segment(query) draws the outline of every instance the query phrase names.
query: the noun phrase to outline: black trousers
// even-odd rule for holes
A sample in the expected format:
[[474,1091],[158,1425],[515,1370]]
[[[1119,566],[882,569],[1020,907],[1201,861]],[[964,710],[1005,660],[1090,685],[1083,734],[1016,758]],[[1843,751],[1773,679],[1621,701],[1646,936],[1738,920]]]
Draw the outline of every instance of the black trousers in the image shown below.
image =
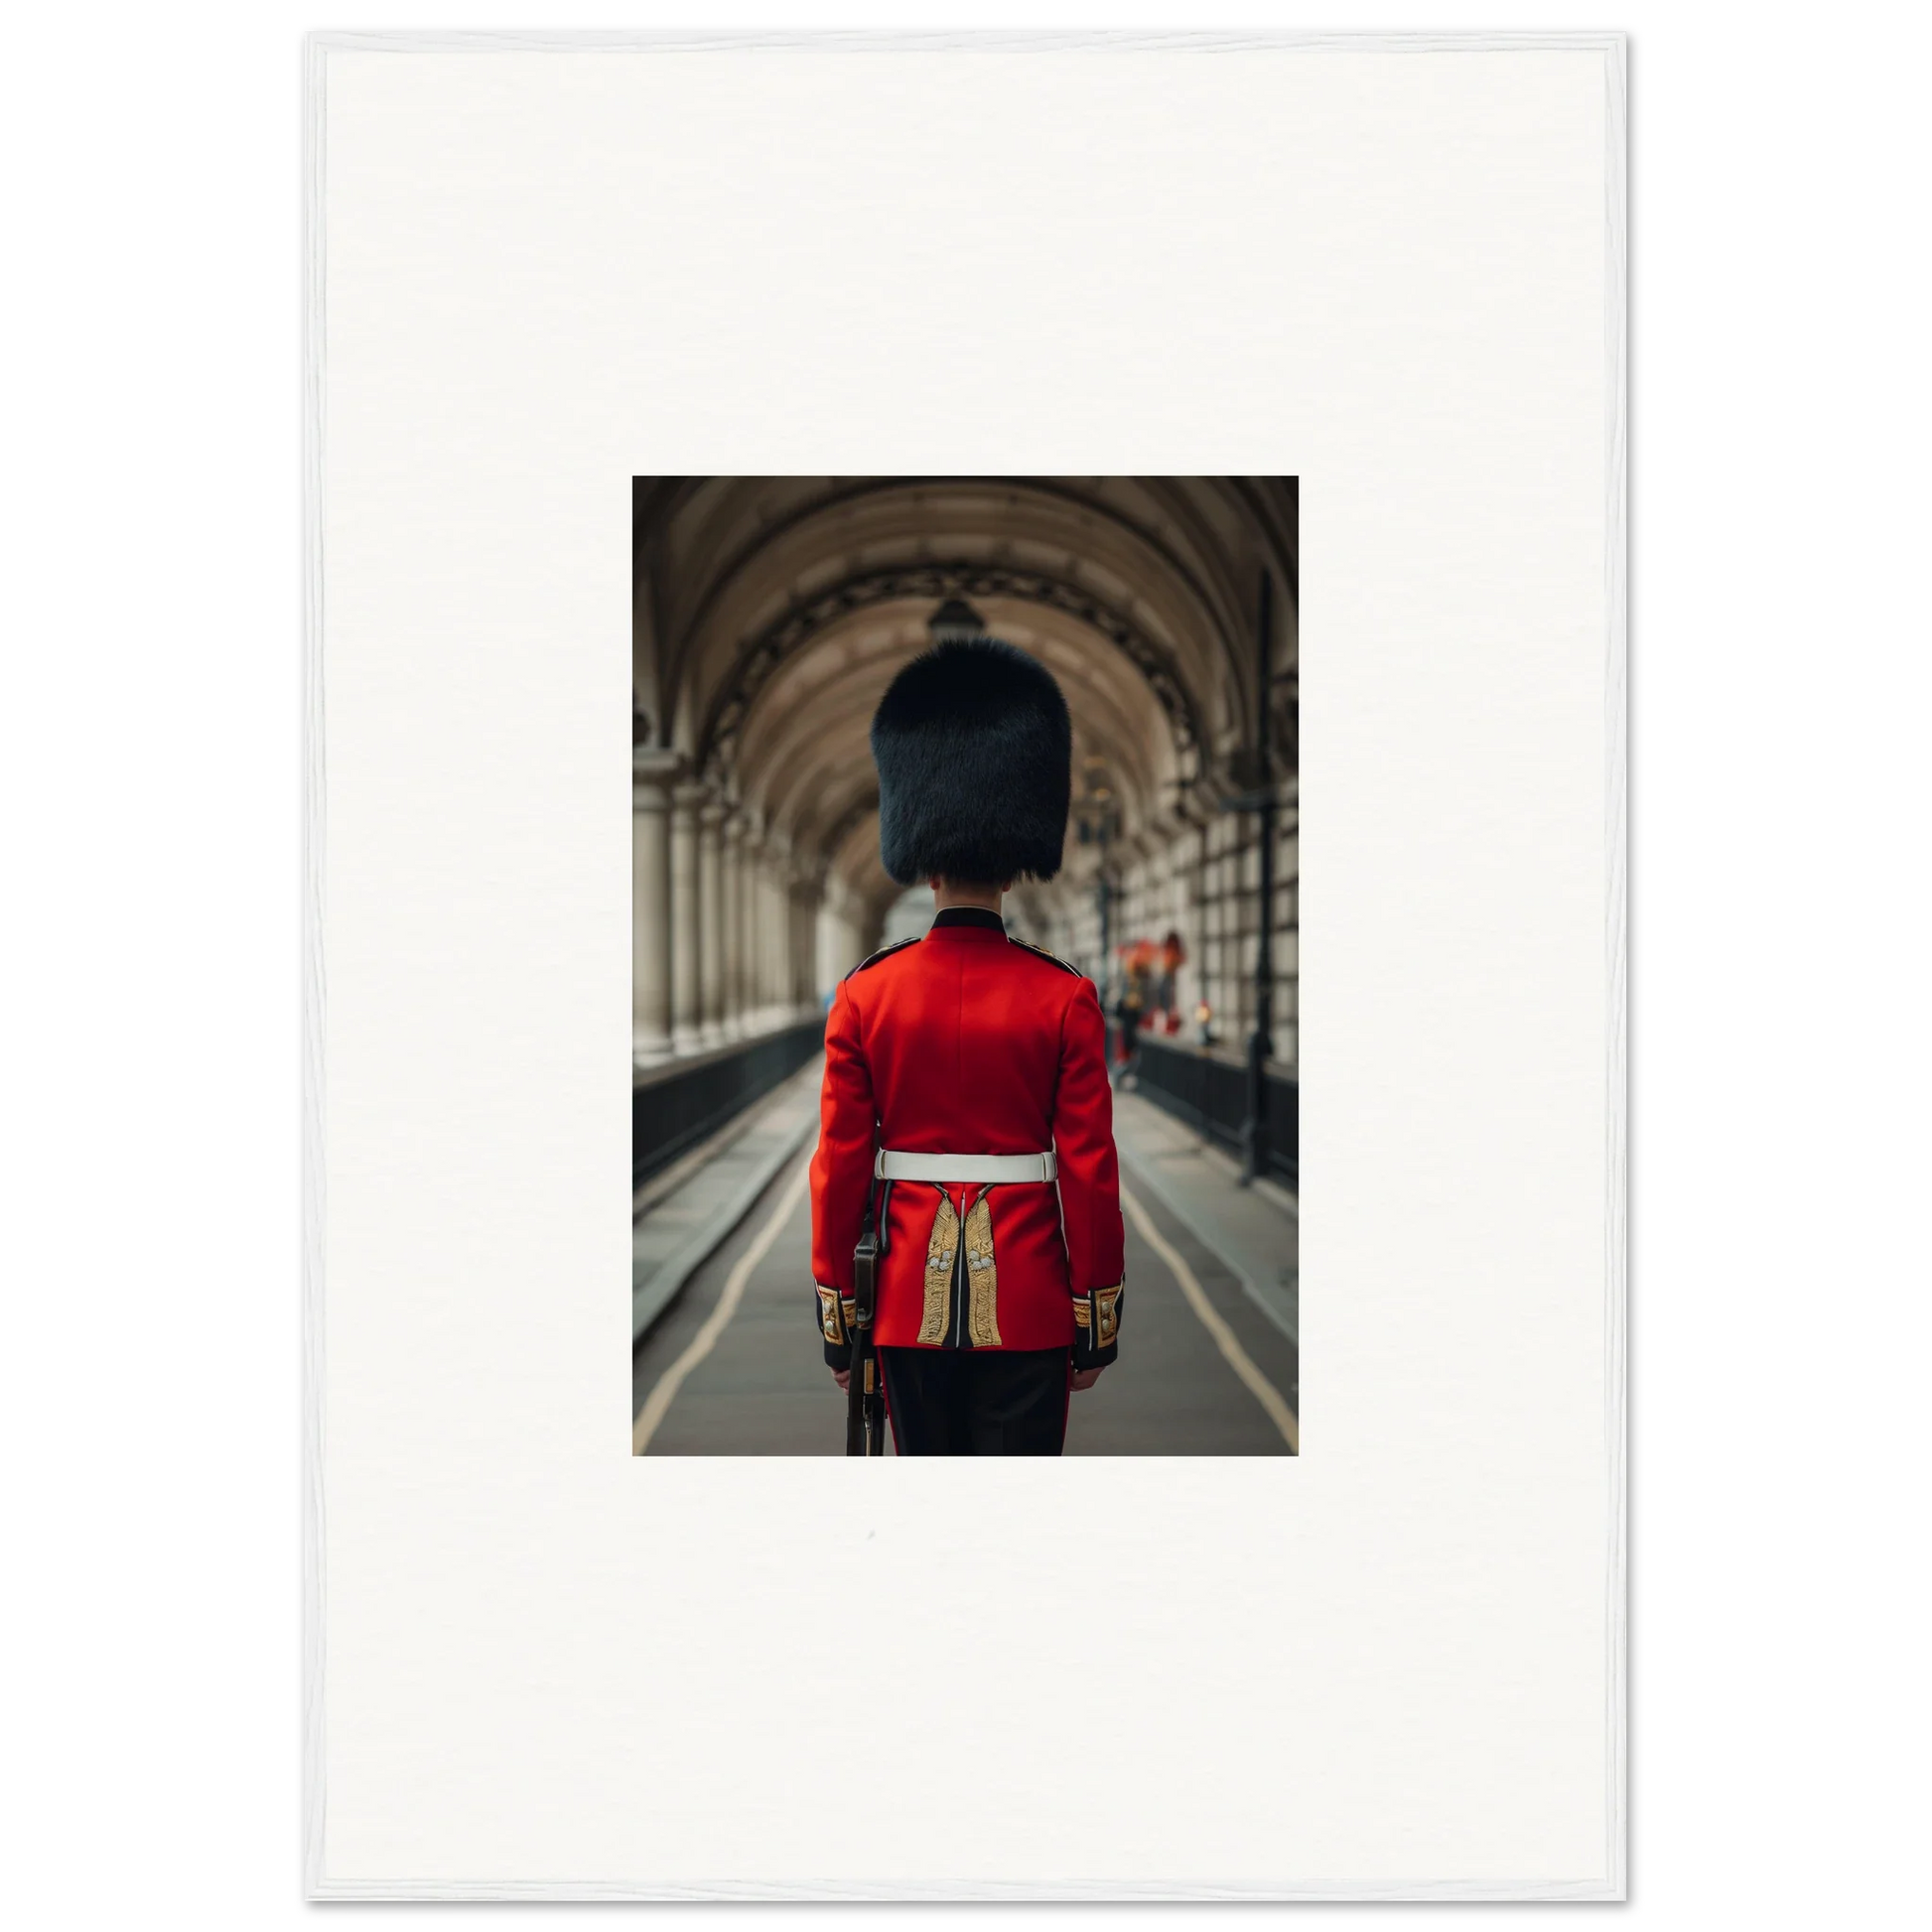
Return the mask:
[[1065,1347],[1044,1350],[961,1349],[882,1347],[878,1352],[883,1367],[888,1412],[897,1454],[1056,1455],[1062,1452],[1069,1396],[1070,1351]]

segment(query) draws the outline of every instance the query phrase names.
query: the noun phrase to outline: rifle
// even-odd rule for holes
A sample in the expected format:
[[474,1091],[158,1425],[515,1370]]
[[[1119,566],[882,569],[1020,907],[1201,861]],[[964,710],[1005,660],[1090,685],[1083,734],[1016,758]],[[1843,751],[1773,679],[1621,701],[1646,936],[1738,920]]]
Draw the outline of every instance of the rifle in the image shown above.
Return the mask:
[[884,1402],[877,1354],[872,1338],[876,1292],[876,1270],[880,1248],[870,1188],[863,1230],[855,1251],[854,1269],[855,1297],[851,1324],[852,1354],[848,1393],[846,1451],[847,1456],[884,1455]]

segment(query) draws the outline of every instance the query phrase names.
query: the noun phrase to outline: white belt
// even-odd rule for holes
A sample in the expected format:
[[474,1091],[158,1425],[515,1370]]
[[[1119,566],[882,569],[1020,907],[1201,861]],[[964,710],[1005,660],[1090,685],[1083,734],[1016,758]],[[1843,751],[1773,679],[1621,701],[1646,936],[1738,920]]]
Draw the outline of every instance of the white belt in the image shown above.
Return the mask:
[[951,1155],[880,1150],[876,1163],[876,1176],[881,1179],[971,1183],[1046,1182],[1056,1179],[1057,1165],[1055,1152],[1016,1155]]

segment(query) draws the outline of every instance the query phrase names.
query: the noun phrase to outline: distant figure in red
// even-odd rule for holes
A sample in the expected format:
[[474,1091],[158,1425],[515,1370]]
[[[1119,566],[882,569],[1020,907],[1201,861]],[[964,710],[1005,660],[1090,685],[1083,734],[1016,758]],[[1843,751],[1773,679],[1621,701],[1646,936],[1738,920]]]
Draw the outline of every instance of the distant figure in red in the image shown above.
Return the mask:
[[1158,953],[1156,986],[1153,1005],[1161,1017],[1163,1031],[1169,1035],[1176,1034],[1181,1023],[1176,1004],[1177,971],[1186,962],[1186,952],[1178,931],[1171,928],[1166,935]]
[[1116,1068],[1131,1078],[1138,1049],[1138,1032],[1148,1015],[1152,1001],[1156,950],[1150,941],[1143,939],[1132,942],[1121,949],[1123,975],[1121,992],[1116,1005],[1116,1015],[1120,1032],[1120,1046]]

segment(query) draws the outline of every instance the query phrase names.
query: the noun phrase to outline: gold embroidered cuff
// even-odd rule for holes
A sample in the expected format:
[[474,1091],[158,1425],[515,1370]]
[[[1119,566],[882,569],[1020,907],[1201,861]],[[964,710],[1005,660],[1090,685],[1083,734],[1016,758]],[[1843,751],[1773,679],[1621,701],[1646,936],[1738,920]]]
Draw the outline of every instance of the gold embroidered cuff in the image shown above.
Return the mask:
[[1113,1342],[1117,1336],[1119,1321],[1118,1307],[1123,1285],[1116,1285],[1108,1288],[1094,1290],[1092,1297],[1097,1324],[1094,1340],[1097,1346],[1104,1347]]
[[1073,1345],[1076,1366],[1102,1356],[1111,1361],[1117,1340],[1123,1284],[1094,1290],[1074,1299],[1073,1310],[1076,1331]]
[[837,1346],[850,1340],[851,1321],[856,1306],[853,1298],[841,1298],[836,1289],[815,1284],[819,1303],[822,1333],[825,1341]]

